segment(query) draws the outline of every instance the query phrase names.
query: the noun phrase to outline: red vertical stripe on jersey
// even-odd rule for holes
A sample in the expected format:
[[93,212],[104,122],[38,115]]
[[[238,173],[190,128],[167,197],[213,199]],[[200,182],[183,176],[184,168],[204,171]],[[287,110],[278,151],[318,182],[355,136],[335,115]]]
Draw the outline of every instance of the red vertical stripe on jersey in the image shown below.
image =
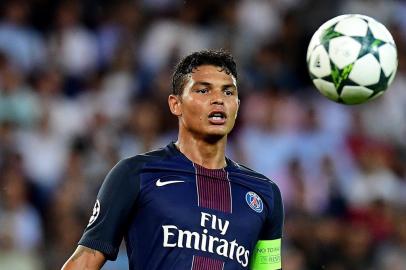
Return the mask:
[[210,258],[203,257],[197,256],[195,256],[193,257],[192,268],[190,269],[195,270],[222,270],[224,266],[224,262],[222,261]]
[[196,181],[198,197],[198,206],[216,210],[228,213],[232,213],[232,207],[231,188],[227,173],[224,169],[208,169],[201,166],[197,164],[194,164],[196,173]]

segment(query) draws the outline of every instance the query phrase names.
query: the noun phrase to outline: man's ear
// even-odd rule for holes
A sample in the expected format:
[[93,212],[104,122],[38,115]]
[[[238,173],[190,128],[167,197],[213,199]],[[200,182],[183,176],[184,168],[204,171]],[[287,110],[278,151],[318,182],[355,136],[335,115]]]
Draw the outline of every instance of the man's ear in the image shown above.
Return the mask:
[[236,119],[239,111],[240,105],[240,99],[238,99],[238,103],[237,110],[235,117]]
[[181,104],[181,97],[176,95],[171,94],[168,98],[168,103],[171,113],[176,116],[180,116],[182,115]]

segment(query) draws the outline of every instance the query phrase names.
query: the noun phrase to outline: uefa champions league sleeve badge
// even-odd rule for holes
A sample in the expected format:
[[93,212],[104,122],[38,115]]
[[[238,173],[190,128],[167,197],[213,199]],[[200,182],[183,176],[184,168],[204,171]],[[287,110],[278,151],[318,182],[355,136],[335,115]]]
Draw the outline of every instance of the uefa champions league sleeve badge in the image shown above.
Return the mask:
[[93,209],[92,216],[90,218],[89,222],[87,226],[88,227],[92,225],[98,217],[100,212],[100,204],[99,200],[96,200],[96,202]]

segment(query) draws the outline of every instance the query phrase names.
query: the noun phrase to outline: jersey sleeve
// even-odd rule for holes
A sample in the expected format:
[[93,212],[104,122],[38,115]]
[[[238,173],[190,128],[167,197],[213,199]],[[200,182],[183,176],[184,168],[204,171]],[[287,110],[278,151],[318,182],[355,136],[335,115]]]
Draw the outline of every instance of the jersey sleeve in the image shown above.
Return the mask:
[[137,166],[132,163],[130,167],[128,159],[119,162],[107,175],[99,191],[92,215],[81,239],[78,244],[97,250],[103,253],[108,260],[115,260],[117,256],[121,242],[125,233],[125,229],[127,225],[140,189],[140,184]]
[[282,238],[282,234],[284,219],[284,211],[283,204],[281,196],[281,192],[275,183],[271,183],[272,200],[270,212],[266,218],[265,225],[261,231],[260,240],[269,240],[278,239]]
[[282,200],[280,191],[275,183],[271,183],[271,192],[272,196],[269,204],[271,206],[259,239],[253,251],[253,254],[250,263],[250,270],[275,270],[282,269],[281,247],[282,233],[284,218],[284,213]]

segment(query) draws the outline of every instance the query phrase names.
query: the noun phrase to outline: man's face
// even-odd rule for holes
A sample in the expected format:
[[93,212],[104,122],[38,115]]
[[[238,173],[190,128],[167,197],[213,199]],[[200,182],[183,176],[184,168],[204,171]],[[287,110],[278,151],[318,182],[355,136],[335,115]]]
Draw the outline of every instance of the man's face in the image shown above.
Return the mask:
[[180,117],[180,129],[184,128],[191,133],[199,135],[205,138],[215,138],[219,139],[227,135],[233,128],[237,114],[239,103],[237,88],[235,79],[231,74],[227,74],[222,68],[210,65],[202,65],[193,70],[189,78],[186,82],[181,97],[177,97],[177,106],[175,110],[171,109],[174,114]]

